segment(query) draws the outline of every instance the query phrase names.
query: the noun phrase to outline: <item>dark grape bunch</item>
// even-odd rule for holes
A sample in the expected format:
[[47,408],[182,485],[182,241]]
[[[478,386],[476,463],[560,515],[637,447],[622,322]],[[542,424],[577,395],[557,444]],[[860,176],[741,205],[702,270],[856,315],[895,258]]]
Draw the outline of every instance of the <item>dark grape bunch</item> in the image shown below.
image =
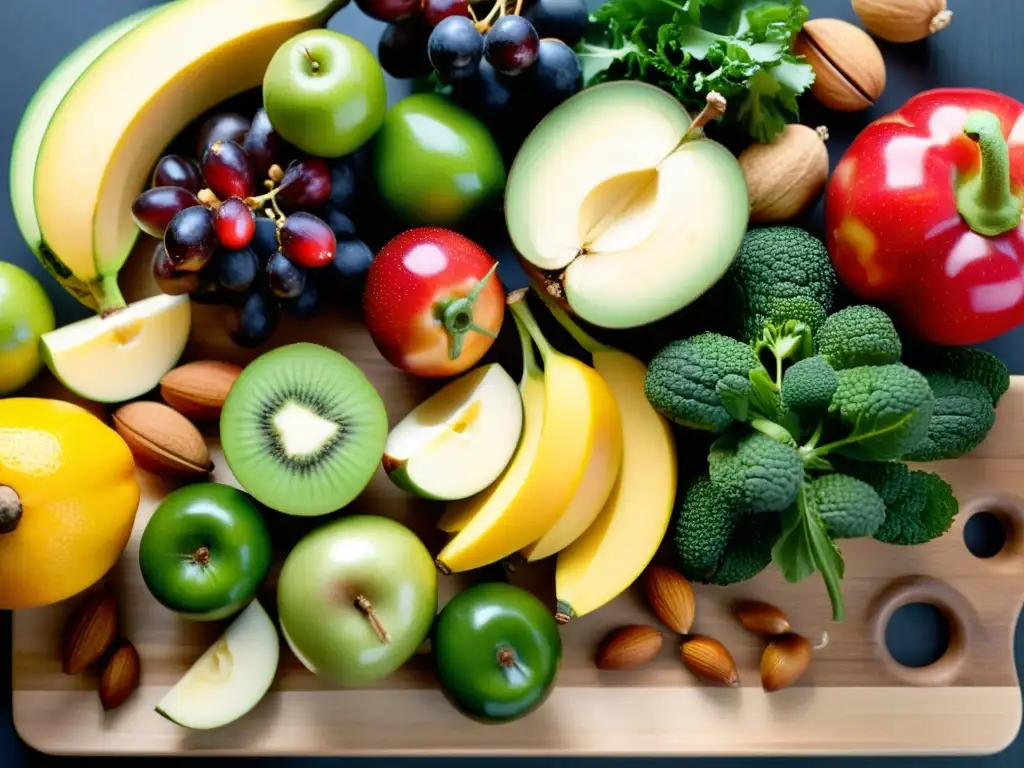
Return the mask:
[[[581,88],[582,68],[573,49],[585,33],[588,16],[584,0],[536,0],[524,9],[522,0],[481,0],[475,4],[465,0],[356,0],[360,8],[371,17],[390,23],[381,38],[377,54],[383,69],[396,78],[424,76],[434,71],[439,79],[453,88],[453,98],[486,121],[500,118],[505,109],[520,111],[519,106],[528,106],[538,119]],[[482,14],[475,9],[482,2],[490,7]]]
[[161,240],[154,252],[152,268],[157,285],[167,295],[189,294],[194,302],[230,306],[226,330],[238,346],[253,347],[265,344],[277,327],[281,312],[300,319],[317,315],[328,292],[355,295],[374,254],[359,237],[348,214],[356,198],[357,168],[353,155],[333,160],[301,156],[274,132],[265,111],[261,108],[251,120],[234,113],[213,115],[200,129],[196,159],[178,154],[162,156],[154,169],[149,187],[132,204],[133,219],[142,231]]

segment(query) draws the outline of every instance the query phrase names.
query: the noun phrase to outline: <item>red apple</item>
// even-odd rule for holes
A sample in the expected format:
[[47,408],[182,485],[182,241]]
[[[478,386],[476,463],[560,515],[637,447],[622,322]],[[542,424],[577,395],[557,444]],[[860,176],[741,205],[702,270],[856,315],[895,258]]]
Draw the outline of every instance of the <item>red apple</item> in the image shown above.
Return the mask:
[[368,269],[364,298],[365,322],[379,351],[393,365],[413,375],[428,378],[449,377],[463,372],[475,365],[490,348],[501,327],[505,305],[504,289],[495,273],[498,263],[478,244],[454,231],[437,227],[423,227],[401,233],[383,247]]

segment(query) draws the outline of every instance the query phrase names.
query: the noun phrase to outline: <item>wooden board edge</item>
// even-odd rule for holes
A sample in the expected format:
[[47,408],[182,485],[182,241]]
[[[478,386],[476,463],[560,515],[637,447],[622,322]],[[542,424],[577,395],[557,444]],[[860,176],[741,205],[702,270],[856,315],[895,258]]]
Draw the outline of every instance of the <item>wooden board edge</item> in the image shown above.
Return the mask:
[[1022,722],[1022,693],[1016,687],[949,687],[793,688],[769,696],[754,686],[731,691],[698,687],[671,688],[557,689],[543,708],[527,718],[500,727],[477,724],[455,713],[437,690],[273,692],[249,716],[225,728],[207,732],[188,732],[158,717],[151,708],[165,689],[153,686],[140,689],[123,712],[102,713],[94,692],[15,691],[13,706],[15,730],[29,747],[49,755],[223,756],[238,755],[311,756],[761,756],[986,755],[999,753],[1015,740]]

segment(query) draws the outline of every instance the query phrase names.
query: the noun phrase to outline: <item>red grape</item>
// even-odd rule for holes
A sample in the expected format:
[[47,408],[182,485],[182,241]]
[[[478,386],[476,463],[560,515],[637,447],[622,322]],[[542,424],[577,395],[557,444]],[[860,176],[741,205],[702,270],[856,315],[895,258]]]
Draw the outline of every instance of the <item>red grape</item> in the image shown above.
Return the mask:
[[282,252],[276,252],[269,260],[266,268],[269,288],[278,298],[285,299],[294,298],[303,292],[306,281],[306,273],[304,269],[291,261]]
[[255,217],[251,209],[239,198],[230,198],[218,207],[214,215],[214,221],[217,237],[221,245],[230,250],[239,250],[248,246],[252,239],[255,231]]
[[468,0],[422,0],[422,11],[427,22],[431,27],[435,26],[443,19],[450,16],[469,16],[469,4]]
[[163,237],[169,223],[181,210],[200,205],[198,198],[191,191],[175,186],[161,186],[146,190],[132,203],[132,215],[140,230],[154,237]]
[[199,133],[196,156],[202,159],[207,151],[216,141],[232,141],[240,144],[250,128],[250,121],[242,115],[235,113],[225,113],[211,116],[202,126]]
[[273,127],[265,110],[261,107],[254,116],[250,129],[244,139],[243,147],[248,155],[256,178],[263,179],[267,177],[269,169],[274,163],[279,163],[282,152],[283,141]]
[[278,235],[282,253],[290,260],[303,267],[321,267],[330,263],[335,257],[337,242],[334,232],[323,220],[309,213],[300,212],[288,216],[279,230]]
[[181,295],[191,293],[199,287],[199,275],[195,272],[178,272],[169,258],[163,243],[158,243],[154,251],[152,267],[153,275],[158,288],[166,295]]
[[279,186],[276,199],[280,206],[289,211],[320,209],[331,196],[331,169],[322,158],[307,158],[299,161],[295,161],[289,165]]
[[420,11],[421,0],[356,0],[356,5],[367,15],[375,19],[386,22],[394,22],[409,18]]
[[217,243],[213,212],[204,206],[194,206],[179,212],[171,221],[166,230],[163,243],[170,261],[177,270],[190,271],[199,271],[209,260],[215,251]]
[[506,75],[513,75],[529,68],[537,60],[540,40],[536,30],[530,21],[518,15],[507,15],[497,19],[485,36],[484,43],[484,55],[491,65],[500,73]]
[[179,155],[168,155],[161,158],[155,167],[150,187],[172,186],[183,188],[197,194],[203,186],[202,174],[198,164],[194,159]]
[[222,200],[232,197],[244,198],[253,194],[254,176],[250,161],[243,148],[235,142],[217,141],[209,148],[203,160],[202,169],[208,187]]

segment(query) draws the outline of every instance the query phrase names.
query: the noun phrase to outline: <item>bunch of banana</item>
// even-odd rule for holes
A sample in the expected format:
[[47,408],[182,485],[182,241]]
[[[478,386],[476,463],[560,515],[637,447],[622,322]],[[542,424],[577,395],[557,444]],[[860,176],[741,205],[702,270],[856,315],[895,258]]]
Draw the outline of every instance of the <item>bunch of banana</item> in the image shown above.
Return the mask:
[[[561,623],[586,614],[611,601],[634,582],[654,556],[667,530],[676,493],[677,479],[676,450],[669,423],[652,409],[644,394],[645,365],[636,358],[588,337],[559,307],[548,304],[555,317],[592,356],[593,368],[553,349],[541,333],[525,301],[525,291],[516,291],[508,296],[523,346],[524,370],[520,387],[524,405],[524,430],[517,452],[503,475],[482,494],[450,504],[438,525],[443,531],[456,534],[437,558],[441,570],[459,571],[488,565],[517,552],[529,562],[556,555],[556,616]],[[533,344],[541,349],[544,372],[538,366]]]
[[78,49],[41,88],[22,123],[12,160],[12,192],[23,236],[45,266],[81,303],[106,315],[125,306],[116,278],[139,235],[131,214],[131,202],[143,190],[157,158],[174,137],[200,115],[226,99],[260,85],[271,57],[282,44],[298,33],[322,25],[349,0],[175,0],[119,22]]

